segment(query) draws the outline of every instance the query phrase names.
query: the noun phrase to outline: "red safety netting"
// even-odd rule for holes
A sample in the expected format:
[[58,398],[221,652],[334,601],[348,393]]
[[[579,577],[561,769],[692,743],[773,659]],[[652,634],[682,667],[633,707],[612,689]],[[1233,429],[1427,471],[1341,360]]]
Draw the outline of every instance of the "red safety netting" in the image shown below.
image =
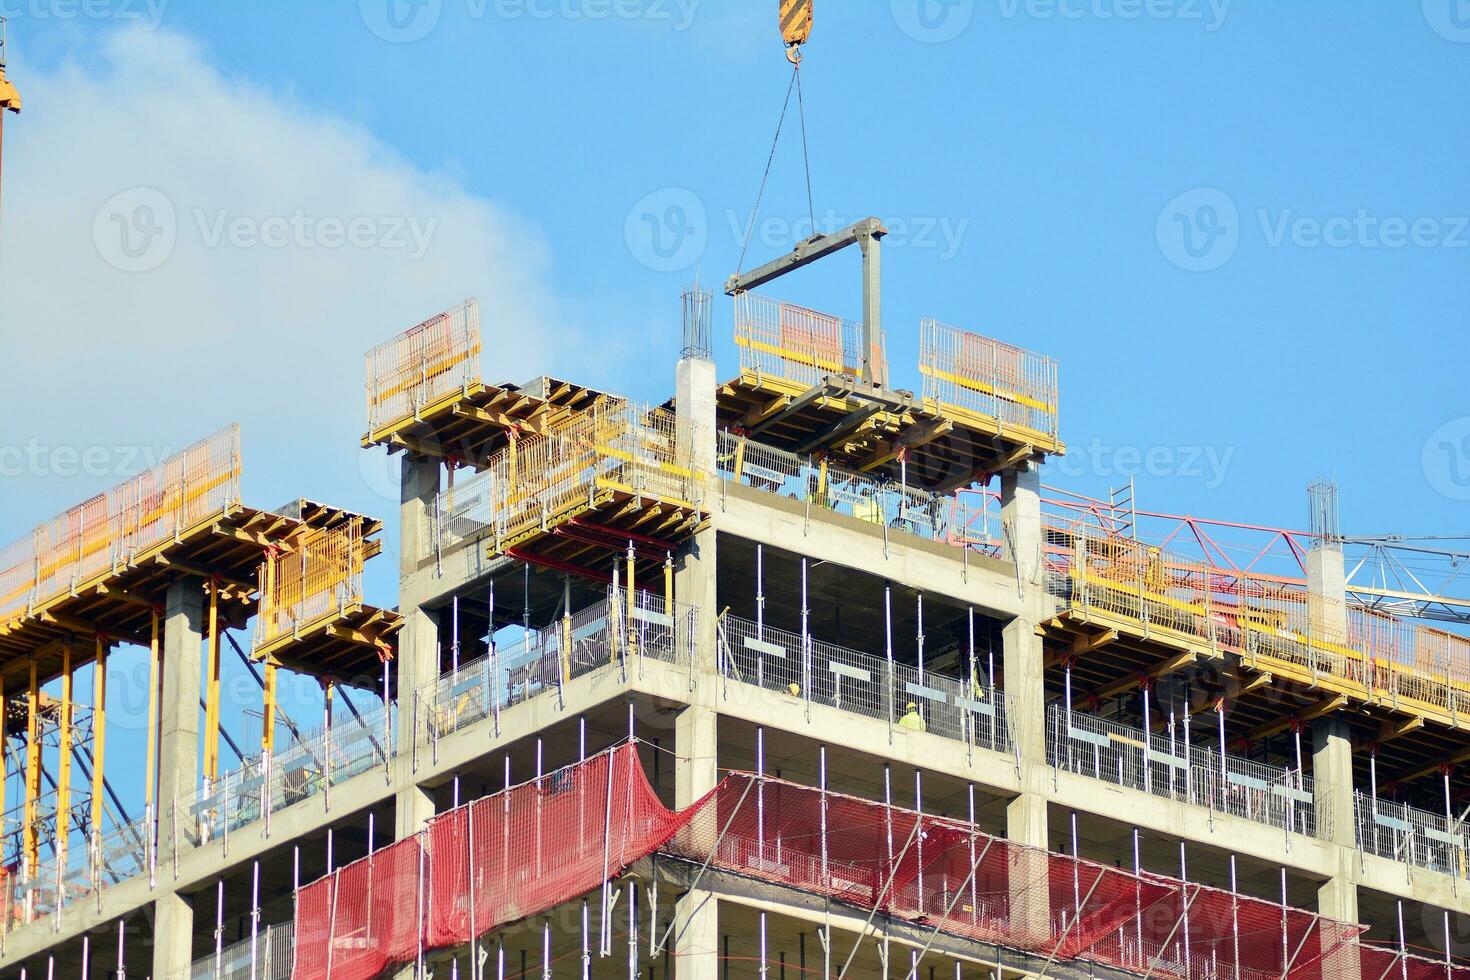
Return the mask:
[[[346,867],[297,893],[296,980],[366,980],[427,950],[450,947],[583,895],[654,852],[796,889],[978,940],[1061,960],[1080,959],[1160,977],[1221,976],[1251,980],[1288,976],[1305,980],[1342,976],[1354,956],[1360,927],[1334,923],[1307,912],[1160,876],[1140,875],[1023,846],[982,833],[965,823],[744,773],[731,774],[700,802],[676,814],[663,806],[646,779],[635,745],[628,744],[547,776],[434,817],[422,833]],[[1381,953],[1363,946],[1363,975],[1373,977],[1368,959]]]
[[419,884],[426,857],[417,835],[376,851],[371,857],[352,864],[298,891],[296,905],[295,964],[292,977],[340,980],[370,980],[392,965],[413,960],[419,947],[423,897]]
[[1364,944],[1361,948],[1361,980],[1470,980],[1470,968],[1432,960],[1386,948]]

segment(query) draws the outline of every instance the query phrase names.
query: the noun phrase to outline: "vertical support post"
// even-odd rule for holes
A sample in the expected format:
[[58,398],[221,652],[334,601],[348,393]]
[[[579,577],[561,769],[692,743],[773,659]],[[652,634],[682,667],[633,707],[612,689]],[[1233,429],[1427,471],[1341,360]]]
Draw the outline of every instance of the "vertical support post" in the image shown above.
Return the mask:
[[212,786],[218,777],[220,715],[220,665],[218,602],[219,583],[212,577],[208,583],[209,606],[208,611],[208,642],[206,722],[204,760],[206,786]]
[[105,787],[104,781],[105,759],[107,683],[107,662],[108,648],[102,634],[98,633],[95,638],[93,707],[93,750],[90,818],[89,865],[92,888],[100,891],[100,853],[104,813]]
[[160,631],[159,610],[155,606],[150,613],[149,685],[147,700],[145,779],[145,815],[150,875],[155,867],[152,858],[157,839],[157,801],[156,786],[158,770],[158,761],[160,660]]
[[857,236],[862,255],[863,345],[860,381],[879,386],[886,386],[887,379],[882,359],[881,292],[881,236],[876,229],[866,226],[858,230]]
[[439,626],[434,615],[423,607],[424,600],[438,592],[430,545],[437,537],[432,526],[431,510],[440,490],[442,474],[440,460],[410,453],[403,455],[400,482],[400,529],[399,607],[404,619],[395,660],[396,690],[399,703],[397,741],[400,750],[396,757],[398,794],[395,803],[395,839],[402,840],[416,833],[434,812],[433,797],[415,782],[413,748],[418,740],[416,712],[410,708],[411,700],[438,677],[440,670]]
[[636,604],[636,585],[635,578],[636,556],[634,545],[630,538],[626,555],[627,583],[626,628],[627,632],[626,653],[631,656],[636,652],[642,652],[637,649],[636,638],[636,622],[635,618]]
[[[55,820],[56,859],[59,873],[64,872],[67,862],[72,781],[73,695],[73,661],[71,641],[69,637],[63,641],[62,652],[61,696],[59,734],[59,750],[57,784],[57,809]],[[61,897],[58,892],[58,906]]]
[[38,665],[33,657],[29,663],[29,680],[27,706],[27,728],[24,819],[22,847],[24,860],[23,876],[27,881],[37,873],[39,853],[37,818],[37,804],[40,798],[41,768],[41,751],[39,725],[39,702]]

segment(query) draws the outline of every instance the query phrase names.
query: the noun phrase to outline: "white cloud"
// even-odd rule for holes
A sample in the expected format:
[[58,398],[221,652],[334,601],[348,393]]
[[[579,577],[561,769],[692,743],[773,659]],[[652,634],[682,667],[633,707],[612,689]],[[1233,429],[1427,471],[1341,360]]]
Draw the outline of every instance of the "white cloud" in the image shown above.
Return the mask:
[[[364,425],[361,354],[370,346],[472,294],[481,300],[487,379],[520,379],[545,370],[574,375],[618,352],[594,348],[573,328],[563,326],[548,280],[548,253],[536,229],[449,177],[414,166],[359,125],[218,71],[194,40],[166,31],[118,30],[85,63],[23,73],[26,114],[6,126],[5,212],[0,232],[0,444],[177,446],[237,418],[243,424],[248,502],[265,505],[299,492],[385,513],[381,480],[362,479],[355,445]],[[2,539],[113,480],[77,481],[42,471],[10,480]]]

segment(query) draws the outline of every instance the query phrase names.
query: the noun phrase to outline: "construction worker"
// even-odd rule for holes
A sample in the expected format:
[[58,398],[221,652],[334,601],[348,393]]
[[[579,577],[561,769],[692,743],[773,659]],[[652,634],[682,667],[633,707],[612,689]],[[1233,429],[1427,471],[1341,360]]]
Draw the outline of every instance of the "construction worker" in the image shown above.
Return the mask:
[[906,707],[906,712],[898,721],[899,726],[918,732],[925,732],[927,728],[925,721],[918,711],[917,706],[914,702],[909,702]]

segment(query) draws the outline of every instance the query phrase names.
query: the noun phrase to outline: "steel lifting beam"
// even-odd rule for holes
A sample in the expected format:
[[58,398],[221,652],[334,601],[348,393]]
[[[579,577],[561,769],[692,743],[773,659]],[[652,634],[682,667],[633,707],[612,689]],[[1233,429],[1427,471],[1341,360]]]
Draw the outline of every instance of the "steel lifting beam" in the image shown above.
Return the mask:
[[863,302],[862,382],[886,387],[887,377],[876,376],[872,359],[881,334],[881,252],[879,242],[887,233],[880,220],[870,216],[836,233],[814,236],[798,244],[792,252],[749,272],[732,275],[727,281],[725,291],[730,296],[758,288],[782,276],[855,244],[861,248],[863,256],[862,290]]

